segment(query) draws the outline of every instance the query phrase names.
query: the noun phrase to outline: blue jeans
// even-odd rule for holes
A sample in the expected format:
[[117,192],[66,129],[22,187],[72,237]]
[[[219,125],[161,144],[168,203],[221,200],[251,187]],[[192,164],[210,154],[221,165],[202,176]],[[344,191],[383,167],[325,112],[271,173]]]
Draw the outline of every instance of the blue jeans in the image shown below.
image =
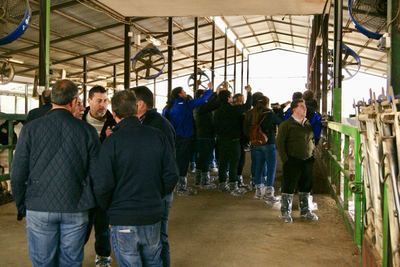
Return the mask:
[[151,225],[133,226],[111,226],[111,231],[112,243],[118,266],[123,267],[142,267],[140,266],[162,267],[161,251],[162,249],[160,239],[160,233],[161,223],[160,222]]
[[27,210],[26,218],[27,222],[27,234],[30,258],[34,267],[38,266],[43,267],[69,267],[82,266],[84,254],[83,250],[88,221],[88,212],[65,213],[51,212],[44,212]]
[[[253,181],[256,185],[274,186],[275,180],[277,159],[276,154],[276,148],[275,144],[266,144],[268,145],[257,146],[253,146],[251,149],[252,167],[254,172]],[[265,181],[265,175],[267,178]]]
[[168,237],[168,223],[169,209],[171,208],[173,199],[173,195],[172,193],[170,194],[165,196],[163,200],[162,201],[162,206],[163,212],[161,222],[161,246],[162,244],[161,256],[163,263],[163,267],[169,267],[170,265],[170,251]]

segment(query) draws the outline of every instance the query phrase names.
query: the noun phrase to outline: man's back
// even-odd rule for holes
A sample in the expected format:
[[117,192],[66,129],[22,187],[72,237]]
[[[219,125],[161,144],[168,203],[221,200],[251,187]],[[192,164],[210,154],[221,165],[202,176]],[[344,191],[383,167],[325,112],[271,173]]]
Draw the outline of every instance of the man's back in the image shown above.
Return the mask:
[[[87,124],[73,117],[71,113],[64,109],[56,109],[51,111],[45,116],[29,123],[23,129],[17,145],[13,166],[13,180],[15,184],[14,191],[23,191],[26,186],[25,204],[27,209],[39,211],[68,212],[73,212],[86,210],[94,206],[94,199],[82,199],[89,196],[84,194],[90,193],[90,184],[88,172],[99,147],[99,142],[94,128]],[[24,203],[19,203],[21,194],[14,192],[17,197],[17,205]]]
[[94,189],[100,206],[108,211],[111,225],[139,225],[152,224],[160,221],[162,209],[161,200],[164,195],[172,192],[177,180],[177,176],[173,154],[164,134],[157,130],[143,125],[135,117],[128,117],[120,122],[114,129],[114,133],[105,140],[101,149],[95,174],[95,180]]

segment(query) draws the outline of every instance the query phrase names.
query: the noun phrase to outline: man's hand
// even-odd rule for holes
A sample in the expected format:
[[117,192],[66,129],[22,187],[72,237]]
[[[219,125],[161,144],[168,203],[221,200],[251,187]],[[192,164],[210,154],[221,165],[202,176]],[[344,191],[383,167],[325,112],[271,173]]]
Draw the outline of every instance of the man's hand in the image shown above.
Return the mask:
[[247,92],[251,92],[252,90],[251,86],[250,85],[246,85],[245,88],[245,89]]
[[105,132],[107,138],[108,137],[113,133],[111,128],[109,127],[108,126]]

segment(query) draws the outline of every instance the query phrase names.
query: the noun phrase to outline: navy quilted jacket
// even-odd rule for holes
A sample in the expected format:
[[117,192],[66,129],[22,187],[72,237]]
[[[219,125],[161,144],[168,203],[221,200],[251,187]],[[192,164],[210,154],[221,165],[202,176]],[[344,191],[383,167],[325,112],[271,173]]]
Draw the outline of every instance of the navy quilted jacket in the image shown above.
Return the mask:
[[44,116],[29,123],[24,126],[17,144],[14,159],[12,165],[11,179],[13,195],[20,215],[24,215],[25,209],[38,211],[57,212],[75,212],[87,210],[96,206],[89,175],[92,171],[94,159],[97,155],[100,145],[96,130],[86,122],[74,118],[70,112],[64,109],[56,109],[49,112]]

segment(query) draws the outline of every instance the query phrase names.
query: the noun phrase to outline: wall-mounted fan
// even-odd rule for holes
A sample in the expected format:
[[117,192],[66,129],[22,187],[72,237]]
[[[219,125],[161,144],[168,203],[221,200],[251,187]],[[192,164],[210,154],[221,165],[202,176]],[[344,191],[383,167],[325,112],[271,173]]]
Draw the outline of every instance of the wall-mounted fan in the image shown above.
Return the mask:
[[15,71],[13,65],[7,60],[9,59],[0,59],[0,84],[6,84],[12,81],[14,77]]
[[[208,88],[208,84],[210,81],[210,79],[206,73],[200,68],[198,68],[197,71],[197,88],[209,89]],[[195,75],[194,73],[190,75],[188,79],[188,86],[193,89],[196,89],[194,88],[195,82]]]
[[19,38],[27,29],[30,21],[31,15],[31,9],[29,4],[29,0],[0,0],[0,45],[4,45],[12,42]]
[[[351,48],[344,44],[342,44],[342,80],[347,80],[352,78],[359,72],[361,65],[361,59],[359,55],[353,50]],[[328,74],[330,82],[329,87],[332,87],[333,85],[334,70],[333,69],[333,50],[330,50],[329,53],[328,58],[329,62],[328,65],[329,67]]]
[[133,71],[137,74],[139,78],[148,79],[154,79],[161,75],[165,66],[165,59],[162,52],[158,48],[151,43],[144,48],[135,54],[135,55],[132,59],[132,67]]
[[357,30],[369,38],[379,40],[383,35],[381,31],[385,29],[387,18],[387,0],[348,0],[348,8],[350,17],[355,26]]

